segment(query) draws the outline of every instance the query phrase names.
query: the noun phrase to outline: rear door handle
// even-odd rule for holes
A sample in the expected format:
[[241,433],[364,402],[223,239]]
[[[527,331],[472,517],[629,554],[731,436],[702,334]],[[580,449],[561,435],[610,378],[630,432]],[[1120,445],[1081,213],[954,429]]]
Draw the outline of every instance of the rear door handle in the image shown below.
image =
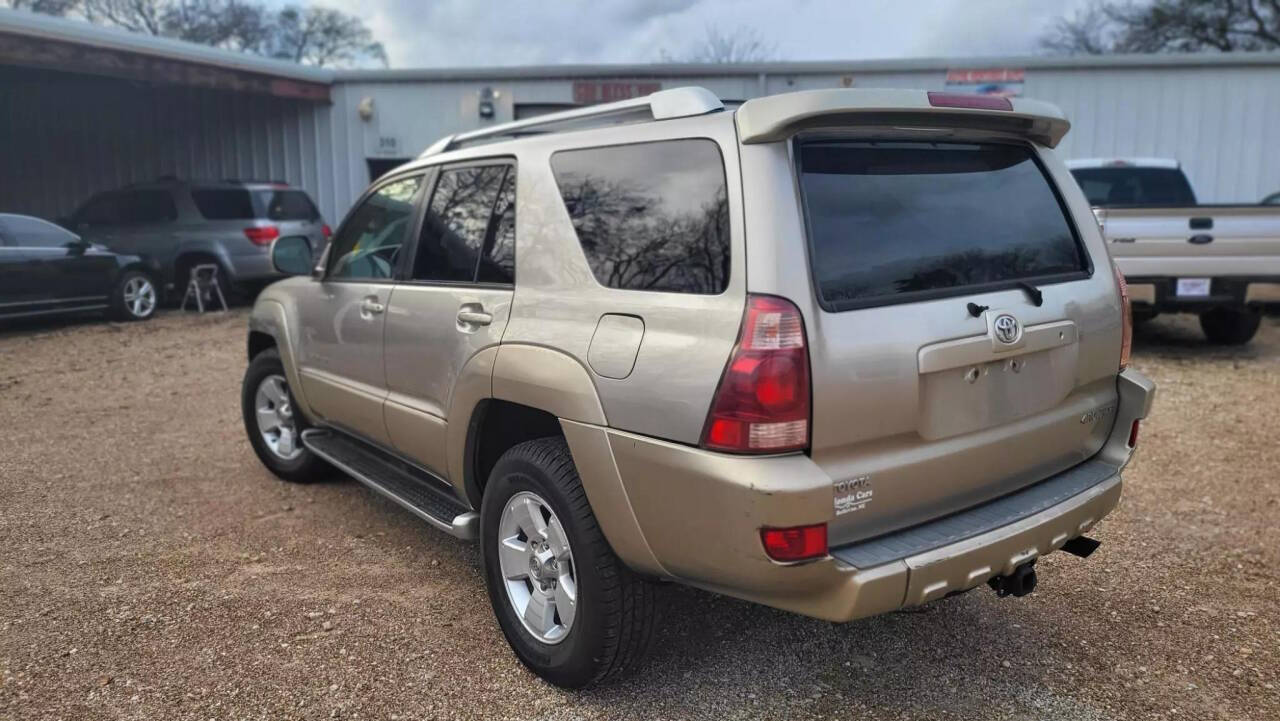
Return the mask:
[[491,314],[481,311],[476,311],[463,309],[458,312],[457,317],[458,322],[465,325],[484,326],[490,325],[493,319]]
[[362,313],[369,315],[375,315],[383,313],[385,310],[385,305],[377,301],[376,298],[365,298],[360,305]]

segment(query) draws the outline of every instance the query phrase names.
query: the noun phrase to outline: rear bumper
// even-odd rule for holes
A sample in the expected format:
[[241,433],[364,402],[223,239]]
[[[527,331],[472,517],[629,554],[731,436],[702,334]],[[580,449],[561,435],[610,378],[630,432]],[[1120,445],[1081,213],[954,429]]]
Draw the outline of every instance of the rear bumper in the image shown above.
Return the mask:
[[1156,311],[1173,312],[1197,312],[1220,306],[1235,307],[1246,307],[1272,311],[1280,310],[1280,276],[1214,276],[1202,271],[1181,276],[1187,278],[1210,278],[1210,291],[1208,296],[1178,296],[1177,291],[1177,277],[1167,276],[1126,276],[1131,300],[1137,308],[1148,307]]
[[[833,549],[827,558],[788,566],[765,557],[758,535],[760,527],[803,525],[833,518],[833,481],[804,455],[753,458],[727,456],[611,430],[566,423],[566,433],[594,511],[616,552],[635,570],[830,621],[847,621],[921,603],[982,584],[1087,532],[1117,506],[1121,492],[1120,471],[1133,453],[1128,443],[1132,421],[1147,416],[1155,386],[1138,372],[1126,371],[1119,376],[1116,423],[1101,451],[1090,460],[1038,484],[973,509],[875,539]],[[608,449],[591,448],[597,433],[608,442]]]
[[261,252],[254,252],[245,254],[229,255],[227,272],[233,282],[244,282],[274,280],[283,277],[273,266],[268,250],[264,248]]

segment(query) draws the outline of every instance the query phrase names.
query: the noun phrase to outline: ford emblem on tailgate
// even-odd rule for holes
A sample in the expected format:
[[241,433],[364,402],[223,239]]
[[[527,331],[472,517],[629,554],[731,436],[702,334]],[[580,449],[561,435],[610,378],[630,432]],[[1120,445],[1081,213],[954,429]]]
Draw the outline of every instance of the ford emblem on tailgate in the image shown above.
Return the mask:
[[1001,314],[994,319],[992,326],[994,335],[997,340],[1004,344],[1012,344],[1016,342],[1020,333],[1020,325],[1017,319],[1008,314]]

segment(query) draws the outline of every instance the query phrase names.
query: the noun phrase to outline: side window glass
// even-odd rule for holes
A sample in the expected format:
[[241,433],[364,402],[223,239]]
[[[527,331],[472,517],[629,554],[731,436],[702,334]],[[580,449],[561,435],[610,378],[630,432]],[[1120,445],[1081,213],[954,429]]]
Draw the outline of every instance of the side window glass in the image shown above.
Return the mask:
[[6,240],[1,245],[13,245],[21,247],[60,248],[69,246],[77,240],[75,235],[52,223],[33,217],[11,215],[0,219],[0,233]]
[[423,223],[412,274],[414,280],[472,282],[476,277],[478,261],[490,236],[494,209],[508,165],[490,165],[477,167],[448,169],[442,172]]
[[676,140],[556,152],[550,159],[556,182],[591,270],[598,282],[610,288],[697,294],[719,294],[727,287],[730,264],[729,218],[724,164],[717,144],[707,139]]
[[414,201],[422,184],[423,177],[419,175],[397,180],[380,187],[350,214],[340,231],[331,242],[329,278],[390,279],[414,217]]
[[96,196],[88,202],[76,216],[76,224],[93,228],[114,226],[120,224],[120,207],[121,193],[107,193]]
[[515,275],[515,237],[516,175],[515,168],[511,167],[507,173],[493,211],[493,221],[490,226],[480,258],[477,281],[483,283],[498,283],[513,284]]

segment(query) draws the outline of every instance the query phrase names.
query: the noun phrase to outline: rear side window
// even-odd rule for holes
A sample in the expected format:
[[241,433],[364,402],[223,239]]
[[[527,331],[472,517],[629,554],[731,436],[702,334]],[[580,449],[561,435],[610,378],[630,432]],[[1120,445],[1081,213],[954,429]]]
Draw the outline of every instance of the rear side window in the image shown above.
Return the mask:
[[248,220],[256,217],[249,191],[244,189],[199,189],[191,191],[192,198],[200,213],[207,220]]
[[127,190],[107,193],[95,197],[79,211],[76,217],[77,224],[93,227],[103,227],[121,225],[148,224],[174,221],[177,217],[177,210],[170,193],[165,190]]
[[1082,168],[1071,171],[1092,206],[1099,207],[1131,205],[1172,206],[1188,206],[1196,204],[1194,194],[1181,169],[1170,168],[1108,167],[1104,168]]
[[556,181],[587,261],[597,281],[610,288],[698,294],[719,294],[726,289],[729,275],[730,245],[727,193],[724,164],[717,144],[707,139],[678,140],[557,152],[550,160]]
[[126,224],[148,224],[174,221],[177,217],[176,207],[170,193],[164,190],[141,190],[139,191],[126,191],[121,194],[121,223]]
[[1087,276],[1089,264],[1064,208],[1030,149],[1017,145],[895,142],[812,141],[800,145],[800,180],[808,224],[812,268],[823,307],[835,311],[1006,287],[1017,281],[1053,282]]
[[318,218],[318,212],[307,194],[298,190],[254,190],[234,188],[192,189],[192,198],[202,216],[208,220],[239,220],[266,219],[278,221],[311,221]]
[[504,164],[446,169],[441,174],[423,222],[414,262],[413,280],[474,282],[481,258],[492,252],[497,228],[494,212],[509,166]]
[[311,221],[318,218],[319,214],[311,200],[305,192],[297,190],[258,190],[253,192],[255,207],[258,216],[277,221]]

